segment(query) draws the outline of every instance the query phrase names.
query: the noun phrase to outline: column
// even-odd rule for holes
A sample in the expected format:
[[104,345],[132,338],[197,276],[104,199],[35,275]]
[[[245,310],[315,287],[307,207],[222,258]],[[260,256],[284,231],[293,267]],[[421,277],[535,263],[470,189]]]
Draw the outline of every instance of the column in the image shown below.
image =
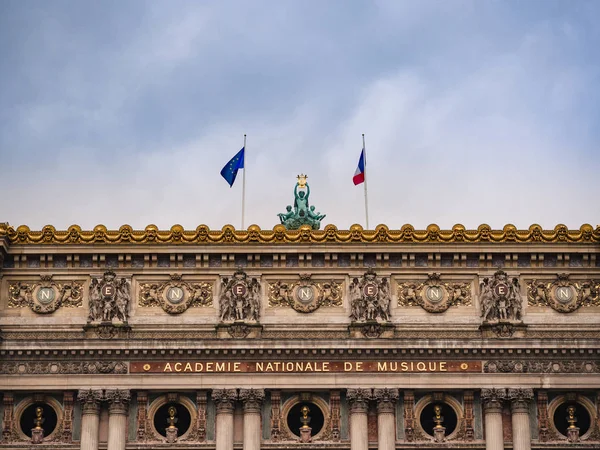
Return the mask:
[[100,402],[103,400],[103,394],[102,390],[90,390],[79,390],[77,399],[82,403],[81,439],[80,444],[81,450],[98,450]]
[[513,450],[531,450],[531,436],[529,414],[529,405],[533,397],[533,389],[508,389],[508,398],[511,402],[512,423],[513,445]]
[[105,398],[109,403],[109,419],[108,442],[107,450],[125,450],[127,437],[127,418],[131,396],[129,390],[107,389],[105,393]]
[[374,389],[374,393],[373,397],[377,400],[378,424],[378,450],[395,450],[396,432],[395,408],[399,393],[397,389],[382,388],[384,389]]
[[503,450],[504,446],[503,428],[502,421],[502,412],[503,402],[506,398],[506,389],[494,389],[481,389],[481,396],[483,404],[485,428],[486,450]]
[[234,435],[233,434],[234,422],[233,417],[235,402],[237,399],[237,393],[236,389],[215,389],[212,393],[212,397],[216,404],[216,450],[233,450]]
[[368,403],[371,398],[371,390],[358,388],[359,389],[347,389],[347,398],[350,404],[350,436],[351,450],[368,450],[368,420],[367,416],[368,408]]
[[243,450],[260,450],[261,446],[261,416],[262,404],[265,396],[264,389],[241,389],[239,396],[243,403],[243,410],[244,414],[243,421]]

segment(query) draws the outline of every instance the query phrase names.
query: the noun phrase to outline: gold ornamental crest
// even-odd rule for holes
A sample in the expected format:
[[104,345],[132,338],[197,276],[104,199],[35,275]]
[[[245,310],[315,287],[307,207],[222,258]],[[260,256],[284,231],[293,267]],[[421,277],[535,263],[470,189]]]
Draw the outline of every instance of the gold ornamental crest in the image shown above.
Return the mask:
[[321,282],[316,282],[311,279],[311,274],[300,274],[300,280],[294,282],[282,281],[278,281],[268,284],[268,299],[270,307],[290,307],[295,310],[302,313],[310,313],[321,307],[337,307],[342,305],[342,283],[333,280]]

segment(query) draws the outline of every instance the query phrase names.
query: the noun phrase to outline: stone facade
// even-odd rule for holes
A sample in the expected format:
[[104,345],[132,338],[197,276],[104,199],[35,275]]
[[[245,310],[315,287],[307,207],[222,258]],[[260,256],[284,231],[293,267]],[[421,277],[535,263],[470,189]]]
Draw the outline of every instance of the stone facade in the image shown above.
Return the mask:
[[2,430],[0,449],[50,448],[59,449],[111,450],[201,448],[223,450],[316,446],[355,450],[436,447],[486,449],[600,448],[600,227],[583,226],[575,231],[559,225],[553,230],[480,227],[472,231],[458,225],[451,230],[377,227],[373,230],[335,228],[287,230],[279,224],[272,230],[199,227],[189,232],[177,226],[163,232],[152,226],[138,232],[125,225],[115,232],[100,226],[87,232],[74,225],[64,232],[48,226],[40,231],[0,224],[0,379]]

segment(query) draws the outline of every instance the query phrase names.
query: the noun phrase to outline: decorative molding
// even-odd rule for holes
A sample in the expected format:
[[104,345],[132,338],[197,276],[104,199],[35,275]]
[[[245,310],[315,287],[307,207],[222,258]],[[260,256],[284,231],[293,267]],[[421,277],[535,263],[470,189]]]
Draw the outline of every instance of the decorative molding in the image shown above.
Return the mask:
[[165,282],[155,282],[141,283],[139,291],[138,304],[141,307],[156,307],[160,306],[164,311],[170,314],[181,314],[191,307],[210,307],[213,303],[213,285],[209,282],[190,282],[182,280],[182,275],[178,274],[172,274],[170,280]]
[[465,390],[464,393],[464,412],[462,434],[464,436],[464,440],[469,441],[474,441],[474,411],[473,407],[474,397],[474,392],[471,390]]
[[281,394],[279,390],[271,390],[271,428],[270,439],[273,441],[277,441],[283,438],[282,429],[281,405]]
[[18,438],[15,432],[14,402],[14,394],[11,392],[5,392],[3,395],[3,413],[2,432],[3,442],[12,442]]
[[336,442],[340,442],[341,425],[340,394],[340,390],[330,390],[330,427],[329,434],[332,441]]
[[343,298],[343,294],[342,283],[334,280],[328,281],[318,282],[311,280],[311,274],[300,274],[300,281],[278,281],[268,284],[268,305],[271,307],[290,307],[299,312],[305,313],[309,313],[314,311],[321,307],[337,307],[342,306]]
[[555,310],[562,313],[570,313],[582,307],[600,307],[600,282],[591,280],[575,282],[569,280],[569,274],[563,273],[557,275],[555,281],[540,281],[535,279],[528,282],[527,286],[528,306],[543,306],[550,307]]
[[9,289],[8,308],[18,308],[29,307],[35,312],[41,314],[52,313],[60,307],[71,308],[83,307],[83,282],[74,281],[56,282],[52,280],[52,275],[40,275],[40,282],[14,282],[9,284]]
[[106,389],[104,396],[104,400],[109,403],[109,414],[127,414],[131,398],[131,394],[130,390],[116,389]]
[[0,226],[0,240],[6,236],[10,244],[27,245],[86,244],[90,245],[107,244],[148,244],[152,245],[169,244],[218,244],[229,245],[237,243],[276,244],[309,244],[354,243],[358,244],[371,243],[421,243],[425,244],[462,243],[556,243],[560,244],[569,243],[597,244],[600,240],[600,226],[593,227],[589,224],[584,224],[578,229],[569,230],[565,225],[559,224],[552,230],[543,230],[541,226],[536,224],[532,225],[526,230],[519,230],[512,224],[505,225],[502,230],[494,230],[487,224],[480,225],[476,230],[469,230],[459,224],[453,226],[451,230],[441,230],[436,224],[431,224],[424,230],[415,230],[411,224],[404,225],[398,230],[391,230],[385,225],[377,225],[374,230],[365,230],[359,225],[352,225],[349,230],[340,230],[334,225],[326,225],[323,230],[313,230],[308,226],[303,226],[298,230],[288,230],[281,224],[277,225],[271,230],[262,230],[258,225],[252,225],[246,230],[237,230],[231,225],[224,225],[221,230],[211,230],[205,225],[200,225],[194,230],[186,230],[180,225],[174,225],[168,230],[160,230],[154,225],[149,225],[143,230],[134,230],[130,225],[123,225],[117,230],[109,230],[103,225],[97,225],[93,230],[83,231],[79,225],[72,225],[66,230],[57,230],[51,225],[46,225],[39,231],[32,231],[27,225],[21,225],[15,228],[3,222]]
[[239,395],[239,399],[243,402],[243,408],[245,412],[253,412],[260,413],[263,402],[265,397],[265,393],[264,389],[240,389]]
[[367,413],[369,401],[373,398],[372,389],[354,388],[347,389],[346,397],[350,405],[350,413]]
[[442,282],[439,273],[430,273],[426,281],[420,283],[412,281],[398,283],[398,306],[406,307],[411,306],[419,306],[429,312],[434,313],[440,313],[445,311],[452,306],[472,306],[471,282]]
[[222,413],[228,413],[232,414],[234,410],[235,403],[238,398],[237,389],[213,389],[211,397],[217,406],[217,414]]
[[598,363],[592,360],[584,361],[565,361],[561,360],[549,361],[514,360],[506,361],[497,360],[495,361],[487,361],[484,363],[483,370],[484,373],[600,373],[600,367]]
[[128,366],[126,362],[111,362],[95,361],[93,362],[4,362],[0,364],[0,374],[16,375],[35,374],[49,375],[64,374],[128,374]]
[[137,427],[137,432],[136,437],[138,442],[143,442],[152,439],[152,426],[148,427],[149,424],[148,419],[148,396],[146,391],[137,391],[137,415],[136,419]]

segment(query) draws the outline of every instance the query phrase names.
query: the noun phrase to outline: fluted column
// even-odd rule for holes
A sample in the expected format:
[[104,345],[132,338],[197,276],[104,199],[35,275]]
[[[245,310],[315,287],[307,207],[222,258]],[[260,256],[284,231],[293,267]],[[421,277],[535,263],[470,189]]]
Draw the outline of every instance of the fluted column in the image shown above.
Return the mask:
[[103,394],[102,390],[79,390],[77,399],[82,403],[81,439],[80,444],[81,450],[98,450],[99,428],[100,403],[103,398]]
[[485,427],[486,450],[503,450],[504,446],[503,428],[502,421],[502,413],[503,403],[506,398],[506,389],[494,389],[481,389],[481,396],[483,403]]
[[531,450],[531,435],[529,415],[529,405],[533,397],[533,389],[508,389],[508,398],[511,402],[512,423],[513,445],[513,450]]
[[265,395],[264,389],[241,389],[239,396],[243,403],[243,410],[244,414],[243,423],[243,450],[260,450],[261,446],[261,413],[262,405]]
[[362,389],[347,389],[347,398],[350,404],[350,438],[351,450],[368,450],[368,421],[367,417],[368,407],[368,403],[372,396],[370,389]]
[[107,450],[125,450],[127,434],[127,419],[131,395],[129,390],[107,389],[105,393],[105,398],[109,403],[109,418],[108,441]]
[[397,389],[382,388],[384,389],[374,389],[373,397],[377,400],[378,424],[378,450],[395,450],[396,432],[395,408],[399,393]]
[[234,389],[215,389],[212,393],[212,397],[216,404],[216,450],[233,450],[234,437],[233,433],[234,425],[233,415],[234,411],[235,403],[237,399],[237,391]]

